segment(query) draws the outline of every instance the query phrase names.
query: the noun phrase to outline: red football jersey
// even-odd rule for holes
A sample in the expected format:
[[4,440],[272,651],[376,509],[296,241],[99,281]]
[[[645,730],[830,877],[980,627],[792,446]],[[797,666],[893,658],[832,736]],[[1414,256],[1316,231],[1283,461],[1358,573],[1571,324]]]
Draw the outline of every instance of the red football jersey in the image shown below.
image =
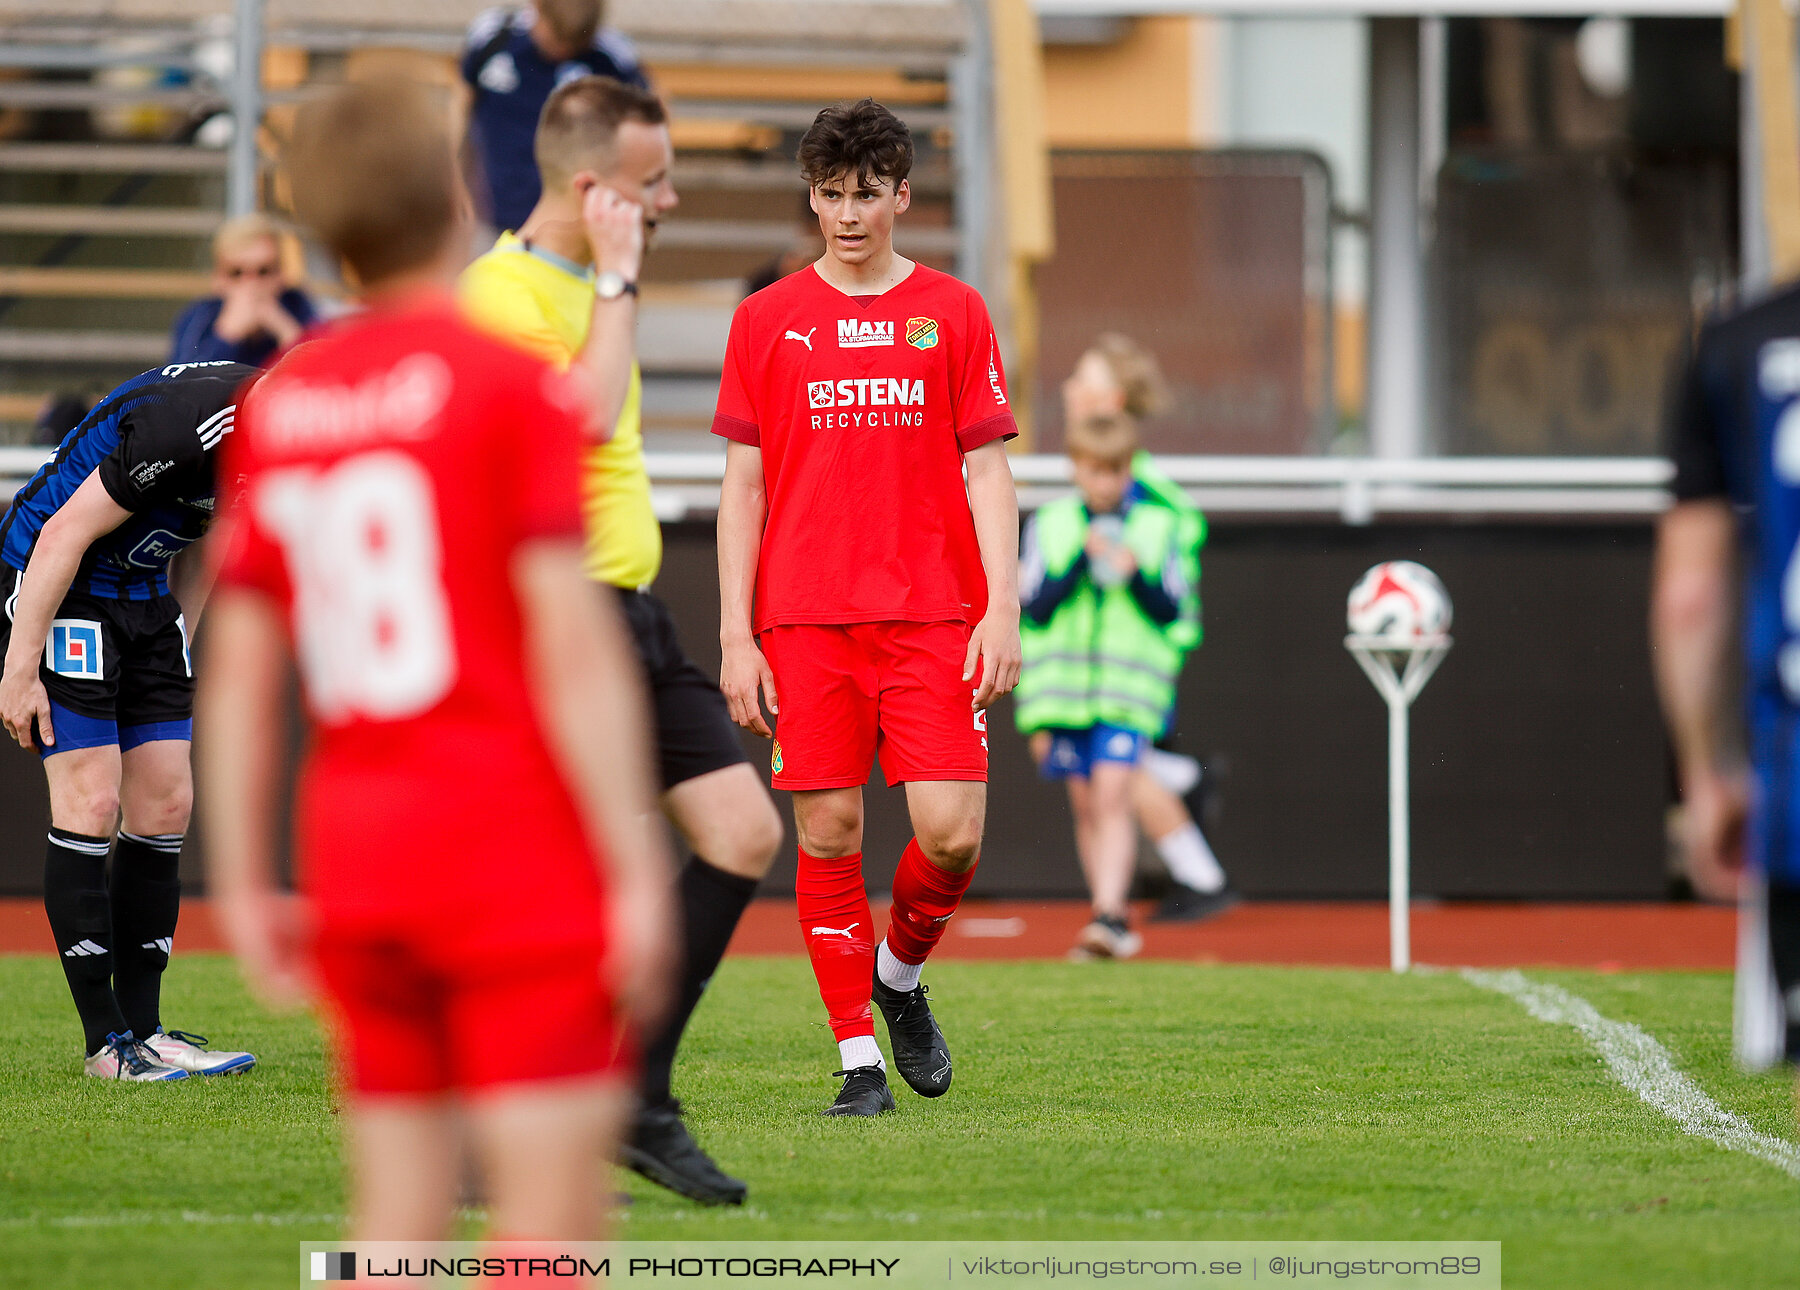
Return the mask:
[[963,453],[1015,432],[994,330],[979,293],[953,277],[918,264],[904,281],[880,296],[853,297],[835,289],[810,266],[747,298],[733,318],[713,433],[761,448],[768,509],[758,568],[753,631],[789,624],[846,624],[879,621],[978,621],[986,609],[986,586],[963,474]]
[[286,614],[312,732],[295,821],[303,884],[328,919],[356,921],[440,913],[453,919],[461,947],[555,940],[557,908],[586,912],[588,938],[599,879],[575,807],[539,726],[528,690],[521,615],[512,587],[510,562],[521,544],[536,538],[580,539],[579,485],[583,427],[560,375],[463,322],[446,296],[365,312],[319,330],[268,373],[241,404],[222,477],[243,482],[227,518],[221,581],[267,593]]

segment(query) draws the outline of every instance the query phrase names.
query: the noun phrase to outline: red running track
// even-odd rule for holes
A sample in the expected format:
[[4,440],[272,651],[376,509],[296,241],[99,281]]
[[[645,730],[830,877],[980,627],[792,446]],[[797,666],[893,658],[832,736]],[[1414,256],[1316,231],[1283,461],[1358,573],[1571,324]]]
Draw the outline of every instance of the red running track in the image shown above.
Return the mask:
[[[1462,966],[1564,966],[1612,971],[1670,969],[1729,969],[1734,961],[1735,915],[1731,909],[1687,904],[1458,903],[1419,904],[1412,914],[1413,957],[1420,963]],[[1250,902],[1200,924],[1149,924],[1136,920],[1145,936],[1144,958],[1196,962],[1287,964],[1382,968],[1388,965],[1387,907],[1379,902]],[[951,923],[938,957],[964,959],[1061,958],[1088,914],[1078,902],[970,901]],[[791,899],[756,901],[744,918],[730,951],[737,954],[804,954]],[[0,953],[50,952],[51,944],[40,901],[26,899],[0,900]],[[178,942],[185,951],[223,948],[205,900],[184,901]]]

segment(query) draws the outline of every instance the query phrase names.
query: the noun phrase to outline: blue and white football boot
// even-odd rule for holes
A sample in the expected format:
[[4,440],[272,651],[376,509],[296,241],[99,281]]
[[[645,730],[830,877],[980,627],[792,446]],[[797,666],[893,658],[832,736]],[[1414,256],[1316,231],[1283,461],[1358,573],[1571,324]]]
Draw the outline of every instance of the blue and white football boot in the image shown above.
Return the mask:
[[85,1059],[85,1071],[88,1076],[124,1081],[153,1082],[180,1080],[188,1077],[188,1071],[174,1067],[159,1059],[145,1043],[136,1040],[131,1031],[122,1034],[110,1033],[101,1049]]
[[208,1041],[204,1036],[178,1030],[165,1032],[159,1025],[156,1033],[143,1042],[161,1063],[188,1073],[209,1076],[245,1072],[255,1065],[256,1058],[248,1052],[210,1051],[205,1046]]

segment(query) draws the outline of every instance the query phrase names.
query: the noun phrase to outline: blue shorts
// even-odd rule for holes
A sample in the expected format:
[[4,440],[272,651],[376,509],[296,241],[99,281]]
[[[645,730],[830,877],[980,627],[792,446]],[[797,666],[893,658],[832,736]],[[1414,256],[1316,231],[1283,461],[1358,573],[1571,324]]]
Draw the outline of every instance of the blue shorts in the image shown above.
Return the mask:
[[1102,723],[1086,729],[1051,729],[1047,731],[1051,738],[1049,750],[1040,768],[1041,777],[1051,780],[1088,777],[1094,764],[1104,761],[1134,767],[1141,761],[1150,744],[1148,737],[1130,729]]

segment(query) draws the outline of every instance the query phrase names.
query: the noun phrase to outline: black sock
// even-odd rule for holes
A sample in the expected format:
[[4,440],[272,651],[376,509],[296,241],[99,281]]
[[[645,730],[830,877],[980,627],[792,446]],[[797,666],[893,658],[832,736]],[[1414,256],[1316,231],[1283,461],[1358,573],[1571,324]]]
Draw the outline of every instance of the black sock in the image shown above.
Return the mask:
[[83,1026],[87,1056],[101,1049],[109,1033],[122,1033],[129,1029],[111,986],[114,967],[112,923],[104,868],[111,840],[53,828],[49,832],[45,874],[45,908],[69,987]]
[[115,848],[110,886],[114,941],[114,989],[120,1011],[138,1039],[153,1035],[160,1024],[160,990],[162,975],[168,963],[179,912],[180,888],[177,873],[182,834],[142,836],[120,831]]
[[675,999],[662,1028],[647,1041],[642,1060],[639,1092],[643,1106],[661,1106],[671,1098],[672,1065],[683,1031],[725,951],[744,909],[753,898],[758,882],[725,872],[694,856],[678,875],[677,890],[684,949]]

